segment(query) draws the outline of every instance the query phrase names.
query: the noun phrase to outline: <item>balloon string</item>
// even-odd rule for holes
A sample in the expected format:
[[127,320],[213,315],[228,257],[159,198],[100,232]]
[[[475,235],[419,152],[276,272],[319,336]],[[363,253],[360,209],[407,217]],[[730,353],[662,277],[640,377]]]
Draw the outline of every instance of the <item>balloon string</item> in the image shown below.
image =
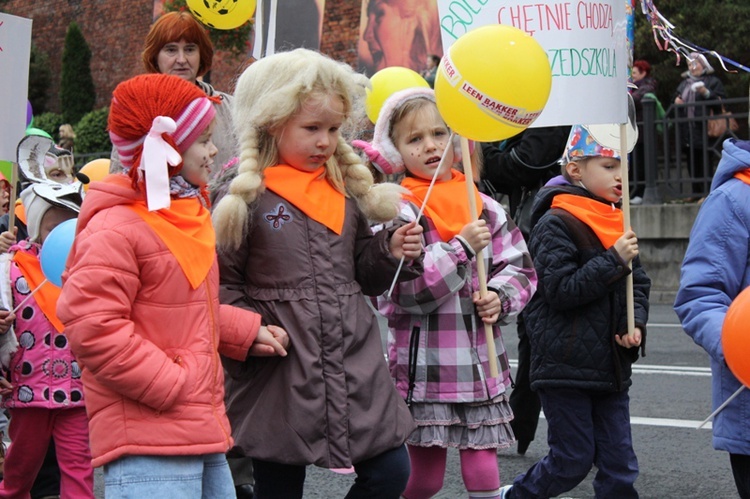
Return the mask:
[[703,421],[696,429],[701,429],[704,425],[714,417],[721,411],[735,398],[747,387],[743,385],[732,395],[722,404]]
[[[424,198],[423,202],[415,219],[416,223],[419,223],[425,207],[437,178],[438,174],[442,169],[446,158],[448,149],[452,147],[454,133],[452,132],[449,137],[447,145],[442,153],[440,161],[431,180],[430,184]],[[390,300],[405,259],[403,255],[402,255],[391,285],[386,295],[386,296]]]
[[42,282],[23,299],[20,304],[15,307],[12,312],[12,314],[14,314],[25,305],[28,300],[39,290],[40,290],[42,286],[49,282],[49,281],[46,277]]

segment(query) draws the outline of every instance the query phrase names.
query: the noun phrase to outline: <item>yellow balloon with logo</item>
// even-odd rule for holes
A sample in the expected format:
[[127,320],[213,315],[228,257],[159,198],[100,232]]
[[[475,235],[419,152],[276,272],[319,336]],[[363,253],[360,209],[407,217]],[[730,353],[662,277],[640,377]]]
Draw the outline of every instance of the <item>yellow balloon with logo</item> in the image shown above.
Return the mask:
[[552,81],[552,75],[547,53],[537,41],[524,32],[514,27],[502,25],[492,25],[475,29],[461,36],[450,48],[441,61],[435,78],[435,91],[437,106],[445,122],[455,133],[472,140],[483,142],[499,141],[514,136],[528,127],[541,113],[549,97]]
[[91,182],[100,181],[109,174],[110,164],[110,159],[104,158],[96,159],[89,162],[82,167],[79,172],[85,175],[89,178],[89,182],[84,185],[84,190],[87,191]]
[[237,28],[249,21],[253,15],[256,7],[256,0],[212,0],[208,1],[200,0],[187,0],[187,5],[194,16],[201,22],[209,27],[221,30],[229,30]]
[[366,102],[365,100],[366,113],[368,117],[373,124],[376,122],[381,108],[385,101],[395,92],[415,87],[424,87],[429,88],[429,85],[425,79],[415,71],[405,67],[393,66],[381,70],[374,74],[370,79],[372,89],[367,89]]

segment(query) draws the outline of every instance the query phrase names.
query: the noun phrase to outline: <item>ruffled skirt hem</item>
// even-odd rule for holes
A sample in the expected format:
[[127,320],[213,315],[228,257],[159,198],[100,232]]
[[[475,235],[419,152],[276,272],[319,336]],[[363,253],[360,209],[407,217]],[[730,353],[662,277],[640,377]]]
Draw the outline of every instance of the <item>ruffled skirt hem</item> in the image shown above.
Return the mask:
[[513,415],[506,396],[503,394],[490,401],[478,403],[412,403],[410,408],[417,427],[407,440],[407,444],[422,447],[440,446],[445,448],[474,449],[508,448],[515,443],[515,437],[510,425]]

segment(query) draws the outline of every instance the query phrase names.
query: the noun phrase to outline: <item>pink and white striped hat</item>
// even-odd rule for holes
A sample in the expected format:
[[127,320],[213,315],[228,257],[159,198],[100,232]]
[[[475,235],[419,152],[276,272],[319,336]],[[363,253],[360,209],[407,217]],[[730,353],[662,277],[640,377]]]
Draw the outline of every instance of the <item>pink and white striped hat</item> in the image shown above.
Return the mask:
[[[207,97],[199,97],[191,102],[175,119],[177,127],[175,131],[169,134],[173,139],[180,153],[184,153],[197,139],[214,118],[216,113],[212,103]],[[136,153],[140,151],[148,132],[148,128],[145,134],[137,139],[133,140],[121,137],[113,130],[109,131],[110,139],[118,152],[123,168],[132,168]]]

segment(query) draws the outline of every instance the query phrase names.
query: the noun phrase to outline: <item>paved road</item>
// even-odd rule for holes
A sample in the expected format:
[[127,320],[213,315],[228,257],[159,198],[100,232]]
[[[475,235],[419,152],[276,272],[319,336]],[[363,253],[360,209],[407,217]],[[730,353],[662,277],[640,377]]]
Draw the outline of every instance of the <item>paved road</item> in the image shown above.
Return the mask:
[[[633,426],[634,447],[639,460],[640,475],[636,485],[643,499],[734,498],[738,497],[734,486],[727,453],[712,450],[710,425],[700,430],[695,429],[710,413],[710,375],[707,355],[682,330],[670,305],[653,305],[651,312],[647,343],[647,356],[637,363],[631,390],[631,419]],[[499,452],[498,457],[503,483],[510,481],[546,454],[546,424],[542,419],[537,436],[525,456],[518,456],[513,449]],[[338,475],[330,471],[310,468],[304,498],[320,498],[343,497],[353,478]],[[449,452],[448,468],[443,489],[436,497],[442,499],[466,497],[460,475],[457,452]],[[584,482],[565,496],[577,498],[594,498],[592,483],[594,470]],[[514,329],[508,328],[503,332],[511,362],[515,361],[517,340]]]
[[[727,453],[712,450],[710,429],[696,430],[697,425],[710,413],[710,376],[707,356],[682,330],[670,305],[653,305],[648,331],[647,354],[636,366],[631,394],[631,409],[634,443],[641,470],[637,485],[642,498],[664,499],[679,498],[738,498],[733,482]],[[353,475],[341,475],[328,470],[309,467],[304,498],[343,498],[353,481]],[[498,457],[503,482],[508,482],[546,454],[546,424],[542,419],[537,436],[525,456],[518,456],[513,449],[499,452]],[[444,488],[436,497],[443,499],[467,497],[461,480],[457,453],[450,450]],[[584,482],[565,496],[576,498],[594,498],[592,485],[593,471]],[[507,327],[503,333],[512,363],[515,359],[517,340],[514,327]],[[103,497],[100,477],[97,473],[97,497]]]

